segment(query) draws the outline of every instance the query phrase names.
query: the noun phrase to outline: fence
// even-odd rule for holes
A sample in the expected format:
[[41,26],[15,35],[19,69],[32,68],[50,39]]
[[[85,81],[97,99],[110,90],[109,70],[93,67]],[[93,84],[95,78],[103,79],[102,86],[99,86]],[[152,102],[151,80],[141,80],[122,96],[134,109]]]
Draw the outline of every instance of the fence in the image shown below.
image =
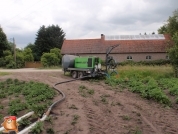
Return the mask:
[[25,62],[25,68],[39,68],[44,66],[40,63],[42,62]]

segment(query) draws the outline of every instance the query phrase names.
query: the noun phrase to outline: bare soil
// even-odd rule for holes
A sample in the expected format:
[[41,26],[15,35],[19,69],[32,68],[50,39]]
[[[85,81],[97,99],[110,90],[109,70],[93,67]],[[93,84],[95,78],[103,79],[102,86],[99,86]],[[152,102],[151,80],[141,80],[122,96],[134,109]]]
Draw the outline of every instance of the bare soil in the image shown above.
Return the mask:
[[[121,89],[118,87],[115,89],[106,85],[103,81],[96,82],[89,80],[79,80],[68,83],[62,84],[57,86],[57,88],[65,93],[66,99],[61,103],[55,106],[52,110],[51,115],[53,119],[52,123],[52,127],[54,131],[58,134],[178,134],[178,110],[175,108],[164,107],[164,106],[153,101],[144,99],[138,95],[130,92],[126,89]],[[12,72],[11,75],[0,76],[0,80],[11,78],[16,78],[20,80],[30,81],[30,80],[42,82],[52,86],[56,83],[72,79],[68,76],[64,76],[61,71],[49,71],[51,70],[43,72],[41,71],[30,72],[26,71],[22,72]],[[92,89],[95,91],[93,95],[88,94],[87,96],[83,97],[79,92],[79,86],[84,86],[88,89]],[[79,117],[75,121],[74,117]]]

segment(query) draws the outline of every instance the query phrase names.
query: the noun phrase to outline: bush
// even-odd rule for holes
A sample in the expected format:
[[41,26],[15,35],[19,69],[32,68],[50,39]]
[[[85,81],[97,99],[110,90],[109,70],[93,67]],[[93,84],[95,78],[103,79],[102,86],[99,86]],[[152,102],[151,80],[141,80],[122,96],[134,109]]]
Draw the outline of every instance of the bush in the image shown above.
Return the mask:
[[170,60],[165,60],[161,59],[159,60],[145,61],[141,61],[137,62],[130,60],[119,63],[118,65],[124,66],[127,65],[132,65],[130,66],[135,65],[150,65],[148,66],[154,65],[152,66],[156,65],[160,65],[158,66],[163,65],[165,65],[170,64]]
[[5,63],[4,58],[0,58],[0,67],[4,67],[5,65]]
[[28,61],[34,61],[34,56],[33,58],[32,50],[29,48],[25,48],[23,53],[24,55],[24,61],[30,62]]
[[57,54],[51,53],[44,53],[41,58],[41,63],[42,63],[44,67],[56,66],[59,65],[59,58],[55,55]]
[[17,64],[13,61],[9,61],[11,62],[8,64],[6,64],[6,68],[10,69],[14,69],[15,68],[15,64]]
[[24,56],[22,52],[17,52],[16,57],[16,68],[20,68],[24,67],[25,63],[24,58]]
[[61,52],[59,48],[53,48],[55,49],[50,49],[50,53],[54,53],[57,57],[59,59],[58,63],[59,62],[60,65],[62,57]]

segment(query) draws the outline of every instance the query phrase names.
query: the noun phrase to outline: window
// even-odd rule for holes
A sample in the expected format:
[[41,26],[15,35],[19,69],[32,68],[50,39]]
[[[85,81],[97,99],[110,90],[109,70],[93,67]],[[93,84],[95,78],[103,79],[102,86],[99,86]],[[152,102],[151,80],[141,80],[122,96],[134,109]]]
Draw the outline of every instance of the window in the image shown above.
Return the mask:
[[151,56],[146,56],[146,59],[151,59]]
[[127,56],[127,60],[132,60],[132,56]]
[[166,59],[169,60],[169,56],[167,54]]

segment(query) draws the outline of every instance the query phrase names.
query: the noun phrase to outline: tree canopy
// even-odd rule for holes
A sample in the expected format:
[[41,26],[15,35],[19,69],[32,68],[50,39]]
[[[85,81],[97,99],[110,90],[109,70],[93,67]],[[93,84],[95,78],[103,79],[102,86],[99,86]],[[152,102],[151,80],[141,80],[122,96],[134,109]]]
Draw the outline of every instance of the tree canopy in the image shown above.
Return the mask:
[[158,33],[161,34],[166,34],[167,33],[171,35],[172,37],[178,30],[178,9],[174,11],[172,16],[169,17],[165,24],[158,29]]
[[41,26],[37,33],[35,43],[35,50],[37,55],[37,59],[40,60],[40,58],[44,52],[45,53],[50,52],[50,49],[57,48],[61,49],[62,45],[64,40],[65,34],[61,28],[57,25],[56,26],[54,25],[46,27],[44,25],[42,26]]
[[174,43],[173,47],[170,48],[168,52],[169,52],[169,54],[170,60],[173,66],[174,72],[175,77],[178,77],[178,32],[176,32],[173,36],[172,38],[174,42]]
[[4,33],[2,28],[0,26],[0,57],[4,56],[3,55],[3,51],[9,48],[7,38],[5,33]]
[[172,47],[168,50],[168,52],[171,63],[173,66],[175,77],[178,77],[178,10],[176,10],[173,12],[173,16],[170,16],[166,23],[163,26],[158,29],[158,33],[163,34],[167,33],[171,35],[173,41],[173,45],[172,46],[172,42],[170,43]]
[[24,57],[24,61],[34,61],[34,56],[33,58],[32,50],[29,48],[25,48],[23,52]]

